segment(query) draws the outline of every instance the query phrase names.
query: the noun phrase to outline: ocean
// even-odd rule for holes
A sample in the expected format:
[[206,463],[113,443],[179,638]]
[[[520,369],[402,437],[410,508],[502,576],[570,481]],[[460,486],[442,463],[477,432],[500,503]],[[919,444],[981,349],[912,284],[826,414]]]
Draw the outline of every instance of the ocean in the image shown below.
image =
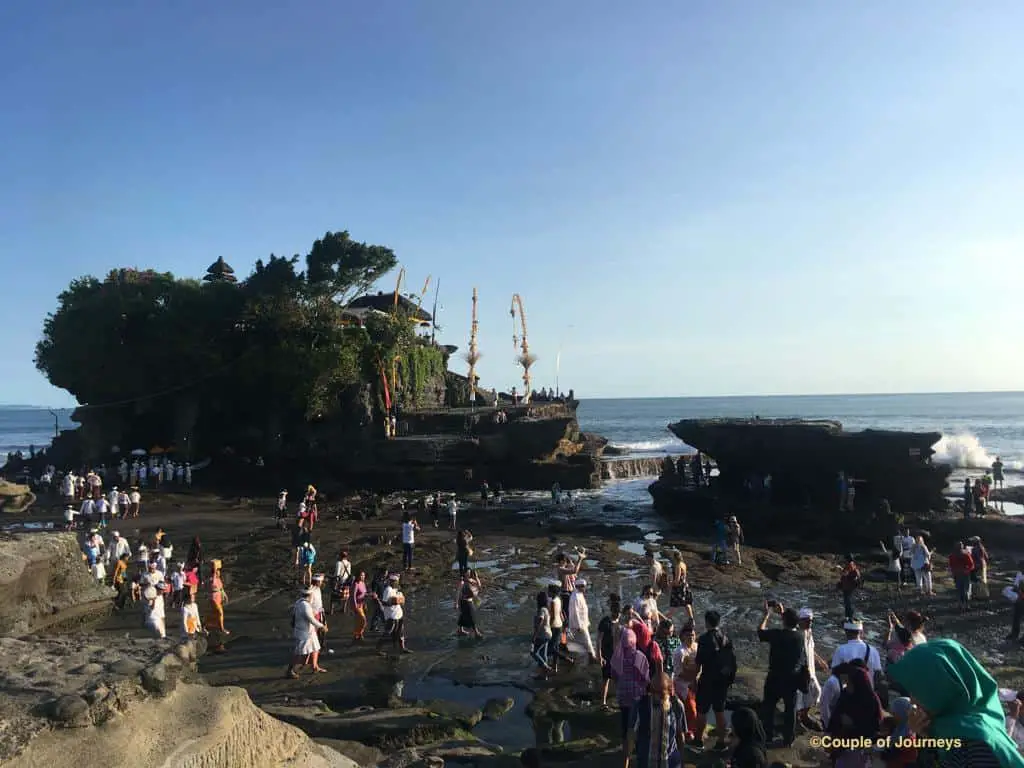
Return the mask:
[[[667,423],[686,418],[739,417],[835,419],[851,430],[870,428],[938,432],[943,436],[936,448],[936,460],[949,463],[957,470],[954,479],[961,479],[967,472],[989,468],[998,454],[1009,471],[1007,482],[1024,483],[1024,392],[999,393],[820,396],[734,397],[582,400],[577,413],[582,429],[605,436],[613,445],[626,449],[630,455],[679,454],[690,450],[667,430]],[[0,461],[4,461],[8,452],[46,446],[54,435],[54,417],[48,409],[25,406],[0,407]],[[70,410],[57,411],[60,428],[71,428]]]

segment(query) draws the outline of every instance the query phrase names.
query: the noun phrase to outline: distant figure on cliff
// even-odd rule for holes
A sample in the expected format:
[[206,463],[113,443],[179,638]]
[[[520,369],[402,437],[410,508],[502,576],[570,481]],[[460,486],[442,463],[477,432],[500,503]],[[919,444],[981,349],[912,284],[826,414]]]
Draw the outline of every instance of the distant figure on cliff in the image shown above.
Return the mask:
[[1003,489],[1004,485],[1004,465],[999,456],[997,456],[991,467],[994,487],[998,489]]
[[848,483],[846,474],[843,470],[838,473],[838,480],[837,485],[839,500],[839,511],[842,512],[848,511],[847,498],[848,500]]

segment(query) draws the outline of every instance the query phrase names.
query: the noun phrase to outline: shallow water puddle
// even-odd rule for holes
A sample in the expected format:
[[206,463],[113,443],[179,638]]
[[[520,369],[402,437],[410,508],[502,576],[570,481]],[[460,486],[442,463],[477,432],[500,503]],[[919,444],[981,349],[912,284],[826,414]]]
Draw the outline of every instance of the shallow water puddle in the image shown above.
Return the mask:
[[525,711],[533,696],[528,692],[514,687],[501,685],[460,685],[444,678],[427,677],[420,680],[405,681],[398,695],[410,702],[436,700],[443,700],[474,708],[482,709],[489,700],[511,698],[514,702],[513,708],[497,720],[483,720],[471,731],[476,737],[490,744],[500,746],[504,751],[515,752],[532,747],[537,743],[532,720],[526,716]]
[[619,549],[628,553],[639,556],[643,556],[646,552],[645,545],[641,542],[624,542],[619,544]]
[[[492,569],[496,569],[500,562],[497,558],[492,560],[470,561],[468,564],[471,569],[479,570]],[[457,562],[452,565],[451,571],[455,571],[460,570]]]

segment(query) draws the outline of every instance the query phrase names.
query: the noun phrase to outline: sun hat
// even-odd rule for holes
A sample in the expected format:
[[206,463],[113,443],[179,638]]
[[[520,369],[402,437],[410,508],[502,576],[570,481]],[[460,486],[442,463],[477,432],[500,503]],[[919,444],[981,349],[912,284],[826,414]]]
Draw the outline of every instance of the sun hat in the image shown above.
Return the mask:
[[580,578],[575,581],[577,587],[586,587],[587,585],[587,580],[584,578]]
[[396,572],[394,572],[389,574],[388,579],[390,581],[399,581],[400,579],[400,574]]
[[805,607],[800,609],[798,613],[798,618],[802,620],[807,619],[813,619],[814,614],[810,608]]
[[848,621],[843,624],[843,628],[845,631],[856,632],[862,632],[864,628],[863,622],[858,620],[854,620],[852,621]]
[[151,600],[157,598],[157,590],[151,586],[146,588],[143,592],[143,598],[147,600]]

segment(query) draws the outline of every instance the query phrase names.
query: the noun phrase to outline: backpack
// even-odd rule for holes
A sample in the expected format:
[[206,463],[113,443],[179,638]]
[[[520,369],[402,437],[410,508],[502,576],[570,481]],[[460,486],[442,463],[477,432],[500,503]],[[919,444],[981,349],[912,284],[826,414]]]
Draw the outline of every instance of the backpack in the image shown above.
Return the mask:
[[738,667],[737,659],[731,642],[725,634],[715,629],[712,641],[716,651],[716,656],[713,674],[720,682],[726,685],[734,684]]

